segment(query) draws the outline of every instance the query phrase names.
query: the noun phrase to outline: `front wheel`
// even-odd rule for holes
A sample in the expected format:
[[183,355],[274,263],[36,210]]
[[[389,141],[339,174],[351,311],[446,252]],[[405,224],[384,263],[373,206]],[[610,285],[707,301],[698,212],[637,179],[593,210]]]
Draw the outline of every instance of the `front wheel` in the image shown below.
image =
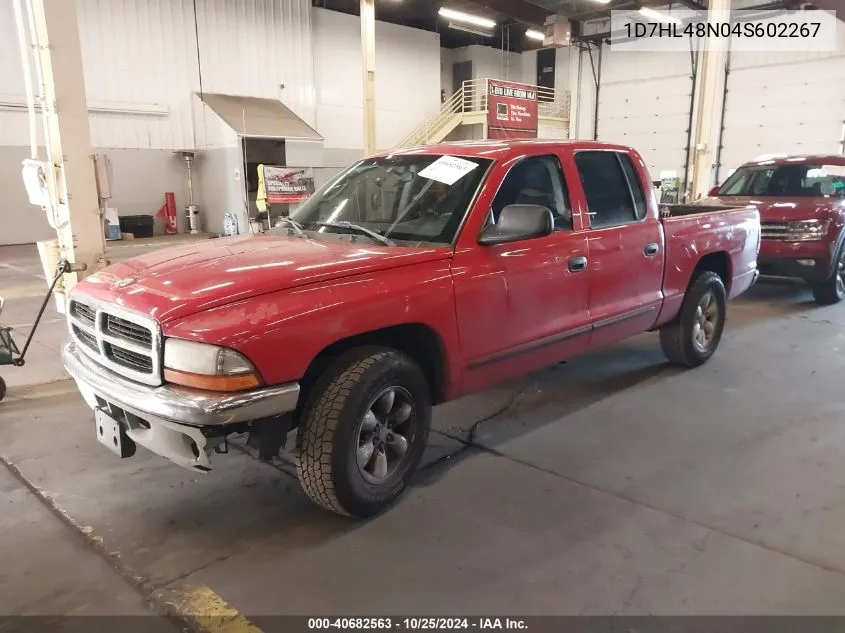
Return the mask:
[[835,267],[833,275],[828,279],[812,286],[814,298],[817,303],[823,305],[830,305],[838,303],[845,298],[845,248],[842,252]]
[[340,514],[362,517],[372,516],[386,508],[401,494],[420,463],[428,438],[431,416],[429,387],[419,367],[403,353],[386,348],[368,347],[353,350],[338,358],[317,383],[305,407],[297,435],[297,470],[300,483],[310,498],[325,508]]
[[669,362],[690,367],[696,367],[704,363],[712,356],[719,344],[724,326],[727,300],[724,284],[719,276],[712,272],[704,272],[693,281],[687,292],[679,315],[673,322],[662,327],[660,331],[660,340],[662,349]]

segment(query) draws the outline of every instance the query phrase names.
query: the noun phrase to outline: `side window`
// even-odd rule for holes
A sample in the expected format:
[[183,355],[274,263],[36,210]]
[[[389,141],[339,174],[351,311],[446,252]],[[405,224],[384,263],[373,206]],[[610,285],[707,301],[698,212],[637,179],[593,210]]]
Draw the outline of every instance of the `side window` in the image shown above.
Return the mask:
[[629,155],[624,153],[619,153],[618,157],[627,178],[633,198],[636,218],[640,220],[646,217],[646,202],[640,179]]
[[623,168],[617,157],[619,153],[610,151],[580,151],[575,153],[575,162],[580,175],[586,198],[591,227],[599,228],[630,223],[637,219],[634,203]]
[[563,179],[559,162],[556,156],[540,156],[526,158],[512,167],[505,177],[492,204],[491,222],[496,223],[503,208],[512,204],[533,204],[545,206],[551,210],[556,230],[571,230],[571,213],[568,194]]

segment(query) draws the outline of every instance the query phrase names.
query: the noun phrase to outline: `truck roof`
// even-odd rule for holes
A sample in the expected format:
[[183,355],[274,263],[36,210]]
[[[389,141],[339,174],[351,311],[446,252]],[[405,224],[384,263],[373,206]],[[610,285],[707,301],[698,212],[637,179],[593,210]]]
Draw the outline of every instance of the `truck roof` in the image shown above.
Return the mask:
[[457,141],[397,149],[398,150],[378,152],[377,156],[420,154],[447,154],[461,156],[472,156],[482,158],[499,159],[528,147],[553,151],[555,147],[566,146],[573,149],[608,149],[628,151],[630,147],[606,142],[589,140],[543,139],[513,139],[509,140],[491,140]]

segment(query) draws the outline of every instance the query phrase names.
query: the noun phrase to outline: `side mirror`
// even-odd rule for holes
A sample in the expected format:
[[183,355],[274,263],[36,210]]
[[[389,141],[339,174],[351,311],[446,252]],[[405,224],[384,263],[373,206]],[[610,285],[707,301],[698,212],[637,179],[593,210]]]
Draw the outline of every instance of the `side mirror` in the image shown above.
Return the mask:
[[708,197],[713,197],[718,195],[720,186],[718,185],[714,185],[708,192]]
[[545,206],[526,204],[507,205],[501,212],[498,223],[489,225],[484,228],[478,238],[478,243],[486,246],[523,240],[542,237],[551,234],[553,230],[553,217],[551,211]]

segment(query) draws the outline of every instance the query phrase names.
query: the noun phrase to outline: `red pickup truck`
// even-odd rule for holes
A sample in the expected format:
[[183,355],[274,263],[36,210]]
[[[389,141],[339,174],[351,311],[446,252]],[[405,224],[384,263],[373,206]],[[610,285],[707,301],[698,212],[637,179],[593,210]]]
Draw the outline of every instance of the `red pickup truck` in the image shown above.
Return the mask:
[[595,142],[506,141],[457,143],[404,150],[366,158],[339,174],[268,234],[220,239],[155,252],[108,267],[78,284],[69,296],[68,317],[71,339],[63,348],[63,361],[94,413],[97,438],[122,457],[132,456],[138,444],[185,467],[207,472],[211,453],[227,451],[230,434],[245,434],[264,460],[277,456],[294,428],[299,479],[311,499],[328,509],[353,516],[374,515],[398,496],[416,470],[427,442],[432,406],[642,332],[660,329],[661,344],[670,361],[693,367],[707,361],[720,342],[728,299],[745,291],[755,280],[760,227],[756,208],[674,208],[675,217],[661,218],[642,158],[629,147]]
[[845,157],[838,155],[807,155],[755,161],[739,167],[722,185],[713,188],[708,199],[701,200],[701,204],[732,205],[753,204],[759,209],[762,221],[762,240],[758,263],[761,275],[802,279],[810,284],[816,301],[821,304],[839,303],[845,296],[845,230]]

